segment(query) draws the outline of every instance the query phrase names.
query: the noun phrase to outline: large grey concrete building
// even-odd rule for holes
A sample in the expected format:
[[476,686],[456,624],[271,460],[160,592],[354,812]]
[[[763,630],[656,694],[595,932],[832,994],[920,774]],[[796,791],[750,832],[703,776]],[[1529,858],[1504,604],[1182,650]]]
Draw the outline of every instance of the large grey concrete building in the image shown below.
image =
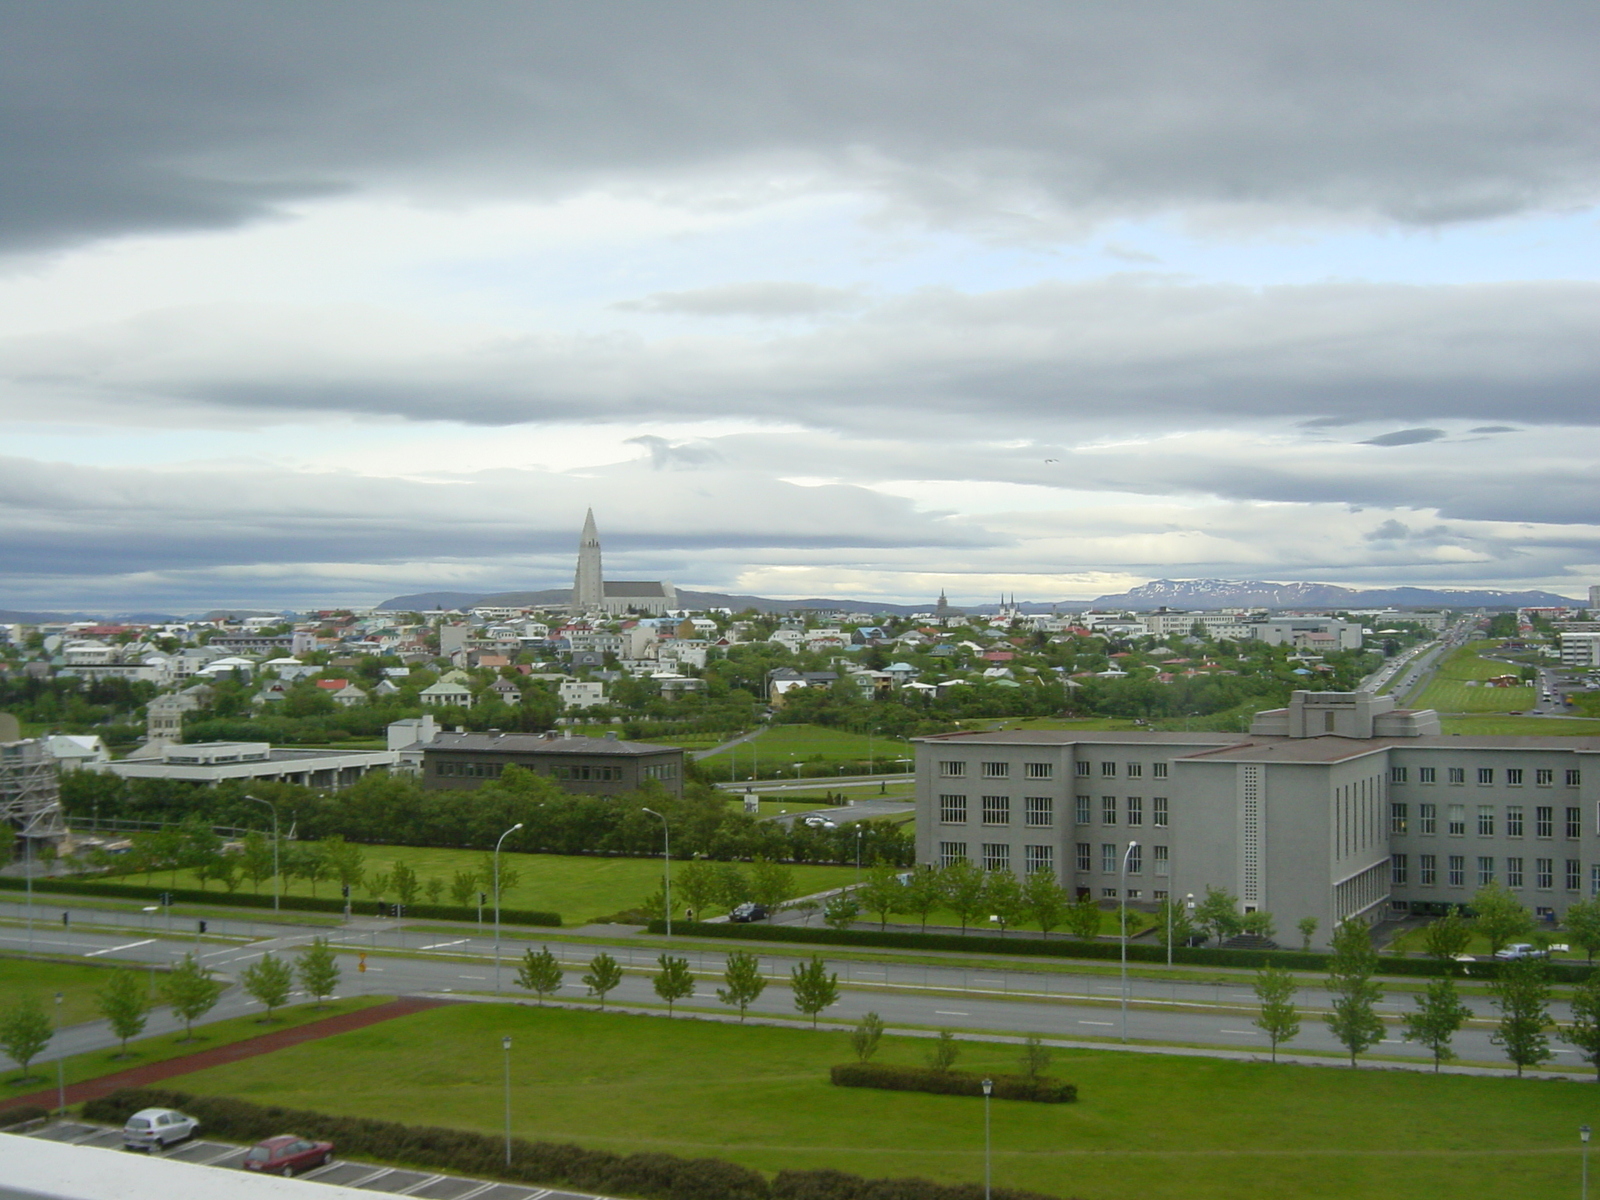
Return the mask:
[[1288,708],[1259,714],[1249,734],[1035,731],[961,733],[916,739],[918,862],[944,863],[963,857],[986,869],[1053,870],[1065,886],[1109,901],[1152,902],[1221,887],[1237,895],[1243,911],[1271,911],[1282,930],[1304,917],[1317,918],[1322,943],[1338,921],[1463,904],[1485,882],[1502,882],[1539,913],[1559,916],[1573,900],[1600,892],[1600,766],[1600,737],[1442,735],[1436,713],[1395,709],[1393,699],[1364,693],[1296,692]]

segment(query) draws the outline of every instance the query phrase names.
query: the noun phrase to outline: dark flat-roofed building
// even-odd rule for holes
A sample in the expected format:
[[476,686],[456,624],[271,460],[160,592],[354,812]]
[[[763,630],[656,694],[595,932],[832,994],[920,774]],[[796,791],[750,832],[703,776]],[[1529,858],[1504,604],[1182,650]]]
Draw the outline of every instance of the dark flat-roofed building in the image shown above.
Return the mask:
[[600,738],[492,732],[486,733],[442,733],[423,748],[423,786],[430,790],[472,790],[501,775],[507,766],[517,766],[550,778],[567,791],[585,795],[615,795],[633,791],[653,780],[674,795],[682,795],[685,758],[682,748],[621,740],[610,734]]

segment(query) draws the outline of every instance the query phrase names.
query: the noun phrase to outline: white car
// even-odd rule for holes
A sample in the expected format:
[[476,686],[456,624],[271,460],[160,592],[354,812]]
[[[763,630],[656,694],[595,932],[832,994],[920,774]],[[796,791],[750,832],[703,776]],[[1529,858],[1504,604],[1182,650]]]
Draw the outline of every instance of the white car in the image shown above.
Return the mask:
[[811,815],[803,818],[803,824],[808,827],[815,828],[831,829],[837,827],[836,822],[827,817],[819,815]]
[[1495,953],[1495,958],[1504,961],[1528,959],[1540,959],[1549,957],[1548,951],[1527,943],[1516,943],[1505,947]]
[[199,1125],[197,1120],[175,1110],[159,1108],[148,1108],[139,1111],[129,1118],[123,1129],[123,1141],[125,1148],[150,1150],[158,1146],[165,1147],[193,1136]]

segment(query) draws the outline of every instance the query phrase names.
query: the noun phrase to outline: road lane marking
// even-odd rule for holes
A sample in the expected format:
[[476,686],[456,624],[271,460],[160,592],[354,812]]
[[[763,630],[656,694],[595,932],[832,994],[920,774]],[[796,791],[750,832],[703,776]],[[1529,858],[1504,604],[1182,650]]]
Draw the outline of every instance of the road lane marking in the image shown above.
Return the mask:
[[935,1015],[968,1016],[971,1015],[966,1012],[962,1012],[941,1010],[935,1010]]
[[1250,1036],[1254,1036],[1259,1031],[1249,1030],[1239,1030],[1221,1029],[1217,1032],[1224,1034],[1233,1034]]
[[153,943],[156,939],[150,938],[118,946],[104,948],[86,953],[84,957],[92,957],[112,953]]
[[427,950],[438,948],[464,944],[470,939],[459,939],[459,940],[437,943],[420,947],[420,949]]
[[1114,1027],[1115,1023],[1109,1022],[1082,1020],[1078,1020],[1079,1024],[1094,1026]]
[[487,980],[488,976],[463,975],[459,978],[475,980]]

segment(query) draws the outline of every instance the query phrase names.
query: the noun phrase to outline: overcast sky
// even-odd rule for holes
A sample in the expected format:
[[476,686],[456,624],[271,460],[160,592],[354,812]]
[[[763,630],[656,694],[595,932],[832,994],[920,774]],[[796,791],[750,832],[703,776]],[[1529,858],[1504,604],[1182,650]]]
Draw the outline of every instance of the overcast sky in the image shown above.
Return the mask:
[[1578,597],[1600,577],[1600,6],[1569,3],[1243,3],[802,2],[542,3],[0,2],[0,607],[178,608],[362,603],[426,589],[499,590],[568,585],[584,508],[595,508],[610,574],[742,593],[896,600],[1088,597],[1158,578],[1240,577],[1344,583],[1546,588]]

